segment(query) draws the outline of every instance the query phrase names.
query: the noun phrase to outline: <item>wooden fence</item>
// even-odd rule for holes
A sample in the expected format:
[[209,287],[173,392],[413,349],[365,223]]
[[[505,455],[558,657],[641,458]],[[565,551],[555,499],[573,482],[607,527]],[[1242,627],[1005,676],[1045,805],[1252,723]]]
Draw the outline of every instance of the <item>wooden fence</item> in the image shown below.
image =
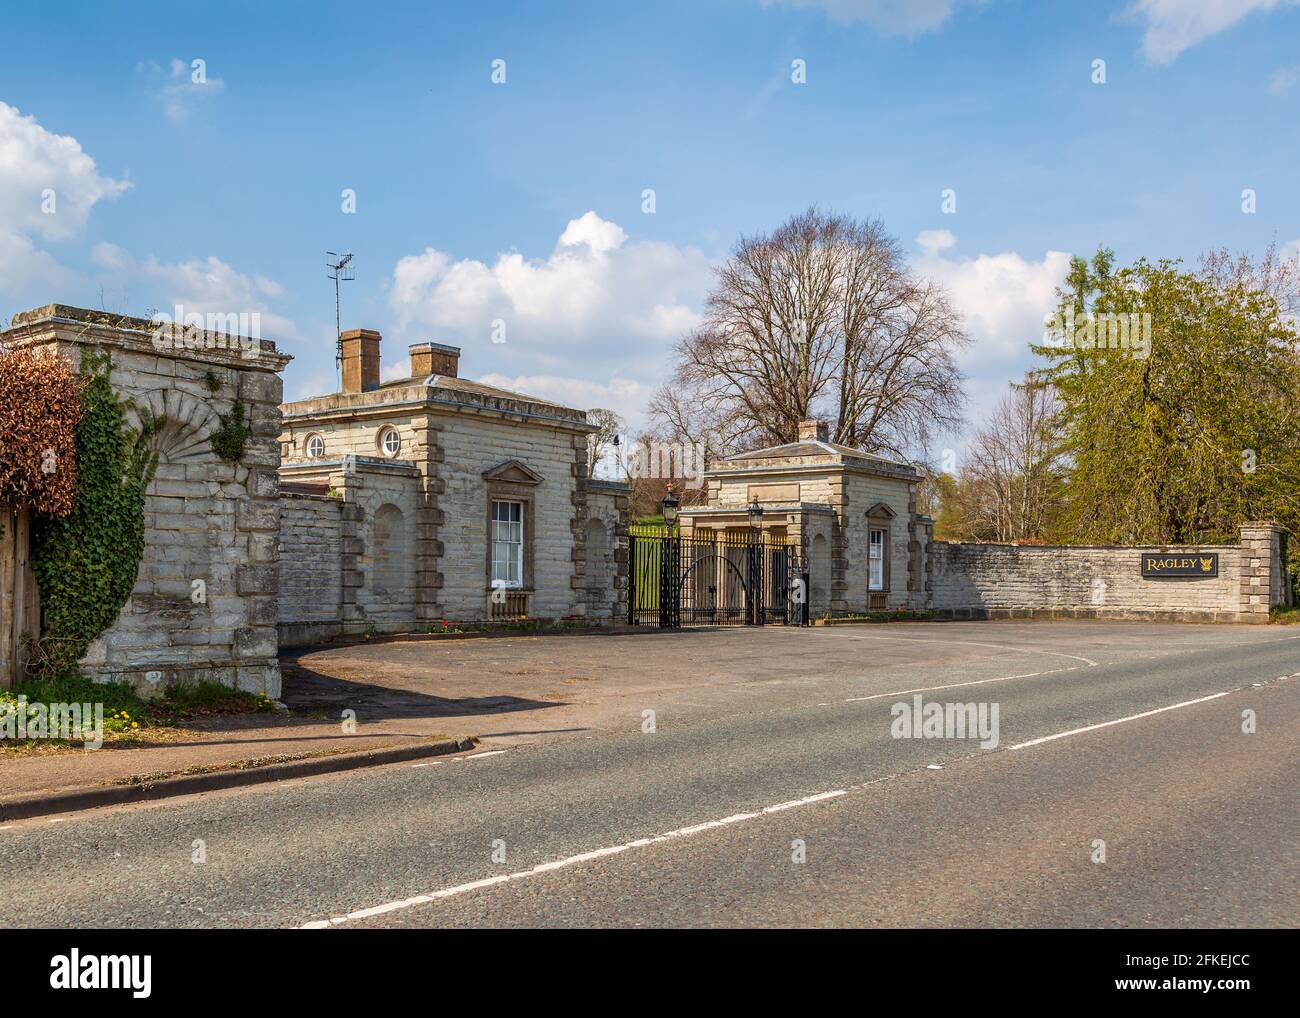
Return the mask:
[[0,507],[0,688],[9,689],[23,678],[26,654],[24,636],[38,636],[40,621],[39,592],[32,569],[29,555],[31,522],[28,511]]

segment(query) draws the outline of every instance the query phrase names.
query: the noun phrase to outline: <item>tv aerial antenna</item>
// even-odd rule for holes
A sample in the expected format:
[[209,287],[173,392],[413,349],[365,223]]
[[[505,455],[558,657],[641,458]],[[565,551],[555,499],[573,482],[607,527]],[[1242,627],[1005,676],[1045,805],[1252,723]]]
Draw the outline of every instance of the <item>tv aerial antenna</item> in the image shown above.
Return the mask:
[[341,363],[342,359],[341,332],[340,283],[354,280],[353,254],[349,252],[340,254],[332,251],[326,251],[331,260],[327,261],[328,277],[334,281],[336,301],[336,371],[339,375],[339,383],[341,389]]

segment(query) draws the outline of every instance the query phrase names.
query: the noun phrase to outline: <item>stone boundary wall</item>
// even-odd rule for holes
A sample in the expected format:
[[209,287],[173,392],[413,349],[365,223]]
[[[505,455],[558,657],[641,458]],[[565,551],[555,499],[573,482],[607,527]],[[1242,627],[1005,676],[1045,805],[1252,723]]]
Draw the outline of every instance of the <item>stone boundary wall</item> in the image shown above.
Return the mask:
[[624,622],[627,615],[629,551],[627,518],[630,500],[630,486],[619,482],[591,479],[587,483],[586,506],[588,528],[593,520],[600,525],[603,544],[599,547],[591,547],[589,528],[586,542],[586,617],[599,621]]
[[341,632],[343,523],[345,505],[341,498],[322,495],[282,493],[280,514],[279,611],[280,646],[304,645],[329,639]]
[[[1273,524],[1243,525],[1241,545],[1090,547],[931,542],[927,548],[927,608],[950,618],[1098,617],[1176,621],[1267,622],[1270,607],[1286,601],[1281,582],[1280,530]],[[1205,579],[1143,579],[1140,567],[1143,552],[1186,554],[1215,552],[1219,555],[1219,576]]]
[[280,471],[285,487],[281,496],[281,608],[278,626],[280,649],[322,643],[341,635],[359,635],[366,632],[410,632],[416,628],[415,550],[421,484],[419,474],[409,462],[382,460],[348,454],[341,458],[287,466]]

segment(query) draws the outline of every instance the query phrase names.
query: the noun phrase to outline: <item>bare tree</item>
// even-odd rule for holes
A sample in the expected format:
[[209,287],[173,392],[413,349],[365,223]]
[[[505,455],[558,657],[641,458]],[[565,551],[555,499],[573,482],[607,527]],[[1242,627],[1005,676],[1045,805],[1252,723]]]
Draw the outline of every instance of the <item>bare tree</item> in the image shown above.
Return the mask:
[[626,429],[622,417],[612,410],[600,408],[594,408],[587,411],[588,422],[599,429],[588,437],[588,477],[594,477],[597,464],[615,447],[617,438]]
[[1225,247],[1203,253],[1199,259],[1200,276],[1220,290],[1241,286],[1248,290],[1259,290],[1271,296],[1285,314],[1294,317],[1300,310],[1300,257],[1286,249],[1280,251],[1274,239],[1257,260],[1246,253],[1233,254]]
[[1060,498],[1060,474],[1057,453],[1059,438],[1053,429],[1058,409],[1056,396],[1050,385],[1012,385],[969,445],[958,481],[959,529],[978,540],[1013,541],[1042,538]]
[[652,399],[650,413],[660,429],[704,443],[715,453],[795,440],[799,421],[820,416],[835,420],[835,442],[899,456],[932,431],[952,430],[960,423],[964,397],[954,355],[967,341],[958,316],[940,285],[911,275],[897,243],[878,221],[863,222],[811,208],[767,235],[741,238],[728,261],[718,269],[701,327],[677,345],[674,376]]

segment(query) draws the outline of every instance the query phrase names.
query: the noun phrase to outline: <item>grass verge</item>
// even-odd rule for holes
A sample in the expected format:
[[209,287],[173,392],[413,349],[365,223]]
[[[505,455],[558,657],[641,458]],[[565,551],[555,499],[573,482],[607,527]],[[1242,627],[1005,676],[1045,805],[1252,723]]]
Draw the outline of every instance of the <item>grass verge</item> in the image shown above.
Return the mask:
[[[39,704],[103,704],[104,743],[131,743],[159,730],[175,728],[187,721],[223,715],[275,712],[275,704],[263,694],[254,694],[234,689],[213,681],[170,687],[159,698],[145,699],[127,683],[97,683],[82,674],[71,673],[34,679],[18,684],[10,691],[0,691],[0,712],[16,714],[21,704],[20,697],[25,698],[30,719],[33,706]],[[12,753],[34,752],[56,746],[81,747],[81,740],[43,739],[19,739],[8,735],[0,738],[0,751]]]

